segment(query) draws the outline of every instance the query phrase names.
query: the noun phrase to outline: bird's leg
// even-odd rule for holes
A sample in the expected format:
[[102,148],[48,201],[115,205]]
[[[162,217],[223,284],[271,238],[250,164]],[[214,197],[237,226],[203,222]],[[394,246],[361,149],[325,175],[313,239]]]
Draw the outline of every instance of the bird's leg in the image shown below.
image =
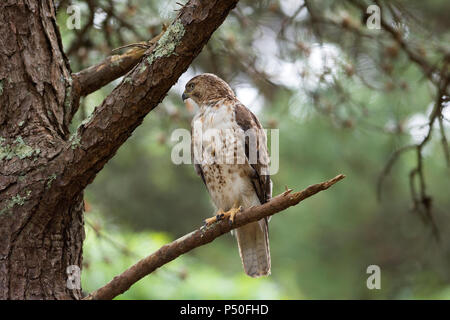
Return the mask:
[[225,212],[224,213],[223,209],[219,209],[213,217],[204,220],[204,226],[208,226],[218,221],[225,219],[229,219],[230,226],[232,224],[233,224],[236,213],[240,212],[242,208],[241,206],[238,206],[238,201],[236,201],[233,205],[231,209]]

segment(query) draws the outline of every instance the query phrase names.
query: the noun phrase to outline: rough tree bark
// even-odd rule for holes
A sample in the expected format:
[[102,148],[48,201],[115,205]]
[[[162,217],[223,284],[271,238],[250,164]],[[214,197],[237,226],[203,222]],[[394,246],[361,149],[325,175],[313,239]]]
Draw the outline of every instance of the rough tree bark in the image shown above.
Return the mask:
[[[159,104],[170,88],[198,54],[213,32],[223,21],[238,0],[203,1],[189,0],[156,44],[145,52],[142,59],[134,59],[135,66],[116,89],[97,107],[92,116],[71,135],[68,128],[77,107],[77,100],[86,84],[78,81],[89,81],[96,77],[105,84],[105,77],[96,75],[95,68],[72,77],[69,63],[64,54],[56,21],[54,3],[50,0],[5,0],[0,2],[0,299],[81,299],[81,290],[67,288],[66,268],[71,265],[81,266],[84,234],[83,207],[83,191],[148,113]],[[124,74],[131,67],[127,65],[108,80],[112,80]],[[120,59],[114,63],[122,63]]]

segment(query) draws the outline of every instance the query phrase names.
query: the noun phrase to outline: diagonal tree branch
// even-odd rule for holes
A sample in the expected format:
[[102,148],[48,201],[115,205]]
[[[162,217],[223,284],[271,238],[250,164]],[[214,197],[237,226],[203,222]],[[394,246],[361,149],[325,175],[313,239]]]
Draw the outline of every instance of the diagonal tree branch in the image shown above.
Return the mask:
[[203,245],[211,242],[218,237],[234,229],[277,213],[297,204],[303,200],[319,192],[327,189],[345,177],[341,174],[334,178],[324,182],[312,185],[301,191],[293,193],[289,190],[271,199],[271,201],[259,206],[251,207],[236,215],[233,225],[231,225],[226,221],[221,221],[214,224],[204,230],[199,229],[188,234],[162,247],[152,254],[141,260],[121,274],[113,278],[109,283],[88,295],[85,299],[107,300],[112,299],[126,291],[135,283],[158,268],[171,261],[183,254]]
[[58,186],[63,188],[67,197],[73,197],[84,189],[123,143],[129,138],[136,127],[140,125],[146,115],[160,103],[172,86],[200,52],[213,33],[222,23],[228,14],[237,4],[238,0],[220,0],[210,1],[190,0],[180,11],[175,19],[167,29],[154,48],[147,50],[141,61],[130,71],[121,84],[116,87],[94,111],[91,117],[81,124],[74,135],[69,138],[66,149],[59,156],[59,160],[64,163],[64,171],[55,181]]

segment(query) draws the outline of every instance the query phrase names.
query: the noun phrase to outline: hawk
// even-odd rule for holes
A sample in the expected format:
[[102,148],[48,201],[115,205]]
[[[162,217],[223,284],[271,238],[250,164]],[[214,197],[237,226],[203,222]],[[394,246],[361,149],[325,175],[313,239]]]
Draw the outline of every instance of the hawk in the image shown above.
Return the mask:
[[[214,217],[205,220],[205,224],[209,225],[218,220],[227,219],[232,224],[235,216],[240,210],[268,202],[272,194],[272,184],[269,173],[267,142],[266,134],[256,116],[238,100],[230,86],[216,75],[206,73],[194,77],[186,85],[182,97],[183,101],[189,98],[193,100],[199,107],[191,123],[192,131],[191,152],[196,172],[202,179],[218,211]],[[236,229],[235,234],[243,267],[246,274],[252,277],[270,275],[271,265],[268,232],[268,219],[264,218],[259,221],[248,224]]]

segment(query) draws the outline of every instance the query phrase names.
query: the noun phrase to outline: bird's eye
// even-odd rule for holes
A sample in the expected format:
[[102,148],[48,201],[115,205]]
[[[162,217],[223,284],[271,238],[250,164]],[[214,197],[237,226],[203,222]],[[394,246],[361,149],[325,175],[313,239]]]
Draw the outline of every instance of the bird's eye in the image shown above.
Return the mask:
[[190,83],[188,86],[189,91],[190,90],[193,90],[195,85],[193,84],[195,83]]

